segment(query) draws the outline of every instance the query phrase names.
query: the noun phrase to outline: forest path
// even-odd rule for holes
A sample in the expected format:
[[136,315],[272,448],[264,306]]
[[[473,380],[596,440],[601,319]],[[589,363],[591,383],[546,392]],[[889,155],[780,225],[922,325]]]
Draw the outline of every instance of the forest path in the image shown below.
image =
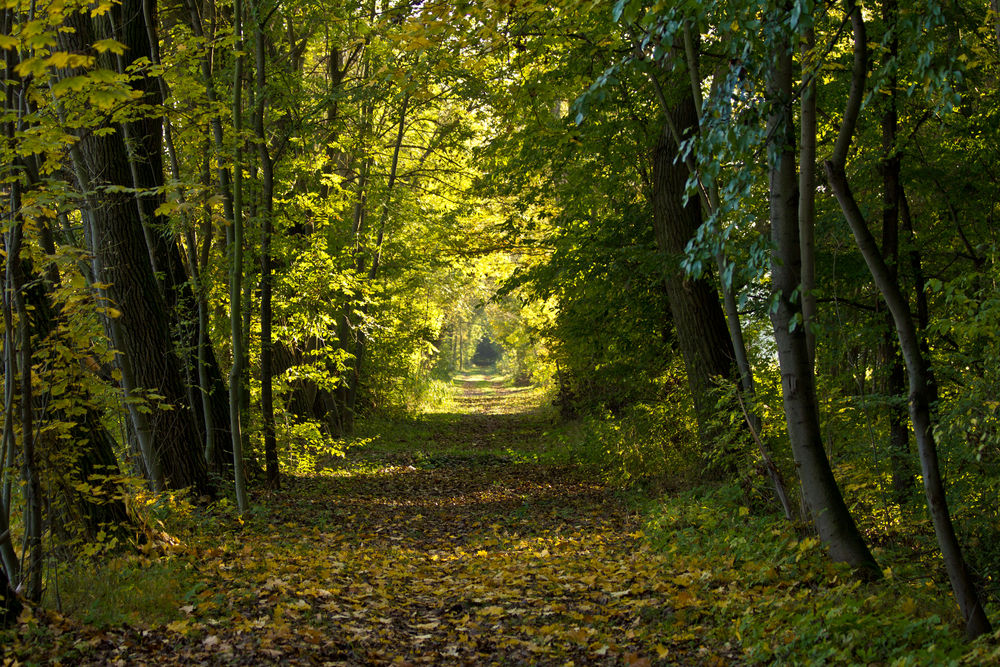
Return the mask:
[[541,463],[549,420],[532,390],[504,387],[496,378],[467,374],[457,378],[453,412],[425,415],[386,425],[371,443],[355,449],[332,468],[310,476],[287,477],[282,491],[256,500],[258,507],[239,532],[220,533],[209,526],[190,538],[180,558],[190,559],[195,584],[178,621],[148,629],[125,628],[97,635],[81,657],[84,663],[159,664],[572,664],[581,665],[732,664],[735,652],[718,653],[699,644],[695,617],[685,618],[694,601],[684,588],[690,583],[644,542],[639,516],[592,472],[578,466]]

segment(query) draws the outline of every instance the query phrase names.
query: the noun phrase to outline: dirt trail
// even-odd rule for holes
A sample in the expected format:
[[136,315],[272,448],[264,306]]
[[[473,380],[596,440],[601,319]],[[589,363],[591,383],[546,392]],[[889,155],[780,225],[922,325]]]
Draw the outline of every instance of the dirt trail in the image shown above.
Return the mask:
[[684,612],[677,582],[663,581],[664,560],[643,543],[638,517],[591,473],[578,467],[545,465],[529,460],[548,422],[526,402],[530,391],[505,388],[487,378],[465,376],[458,384],[457,411],[396,426],[376,444],[349,454],[339,469],[310,477],[290,478],[281,494],[259,500],[264,510],[239,533],[189,555],[201,584],[181,620],[162,628],[116,630],[92,636],[83,663],[230,664],[525,664],[727,664],[735,656],[711,654],[691,635],[676,638],[667,632]]

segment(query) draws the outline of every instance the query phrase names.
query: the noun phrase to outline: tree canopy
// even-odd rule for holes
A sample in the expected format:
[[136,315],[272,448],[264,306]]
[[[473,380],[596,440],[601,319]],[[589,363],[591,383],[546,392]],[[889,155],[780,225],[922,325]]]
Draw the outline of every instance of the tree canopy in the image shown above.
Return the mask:
[[623,0],[284,1],[8,0],[0,11],[4,101],[2,121],[3,407],[0,449],[0,555],[5,625],[44,600],[58,570],[74,558],[111,559],[161,539],[148,508],[184,497],[195,514],[234,502],[233,522],[296,494],[326,460],[365,451],[453,399],[455,373],[484,371],[506,377],[511,393],[531,387],[553,407],[552,431],[531,431],[554,453],[617,486],[635,488],[662,505],[653,524],[684,533],[668,498],[702,488],[719,508],[774,519],[775,530],[799,531],[854,581],[890,580],[902,550],[917,549],[937,595],[952,594],[957,635],[991,637],[999,596],[997,493],[1000,481],[998,237],[1000,19],[997,3],[877,0],[746,2]]

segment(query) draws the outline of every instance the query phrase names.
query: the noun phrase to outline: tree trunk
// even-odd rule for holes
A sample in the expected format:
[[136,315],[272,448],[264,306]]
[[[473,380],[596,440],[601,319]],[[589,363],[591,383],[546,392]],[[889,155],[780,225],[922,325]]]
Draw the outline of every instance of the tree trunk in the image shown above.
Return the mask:
[[[127,191],[132,182],[127,149],[120,133],[81,133],[72,153],[79,162],[75,167],[85,189],[92,205],[87,213],[93,225],[90,239],[100,282],[105,284],[110,305],[121,313],[112,318],[116,349],[128,359],[134,385],[129,391],[139,389],[152,392],[164,398],[151,401],[148,419],[154,459],[161,466],[165,479],[174,487],[192,487],[200,494],[212,493],[200,446],[201,438],[190,409],[170,334],[168,312],[154,277],[141,221],[134,196]],[[60,34],[66,50],[88,54],[94,41],[88,17],[82,14],[68,15],[66,24],[74,30]],[[121,188],[126,191],[108,191],[108,186]],[[171,409],[158,408],[162,402]]]
[[[19,219],[14,221],[8,234],[7,251],[7,268],[14,309],[17,318],[20,382],[20,421],[22,458],[21,463],[24,503],[24,516],[23,523],[25,548],[22,555],[21,572],[23,578],[25,598],[33,602],[40,602],[42,593],[43,555],[42,550],[42,505],[41,488],[36,460],[34,403],[32,381],[32,347],[30,319],[24,295],[25,279],[21,257],[23,223]],[[11,188],[11,214],[17,216],[20,209],[20,183],[14,182]]]
[[[706,278],[693,279],[685,277],[680,269],[678,259],[702,222],[701,205],[697,197],[686,198],[685,189],[690,172],[686,163],[677,160],[678,146],[673,134],[664,128],[656,147],[653,164],[653,222],[657,244],[666,257],[666,289],[678,341],[682,352],[701,437],[707,459],[711,461],[710,449],[724,453],[722,420],[713,420],[717,407],[715,382],[721,380],[739,380],[732,342],[716,289]],[[668,110],[670,126],[676,128],[680,138],[697,126],[697,115],[694,101],[690,95],[683,95],[680,102]]]
[[[910,467],[909,432],[905,410],[897,399],[903,397],[905,378],[903,364],[897,353],[892,331],[894,326],[891,313],[886,313],[886,330],[879,345],[879,355],[885,374],[882,391],[889,401],[886,408],[889,428],[888,448],[894,501],[901,506],[908,503],[915,479]],[[883,180],[882,253],[893,282],[898,282],[898,266],[901,177],[901,161],[897,145],[898,116],[896,107],[897,97],[897,74],[893,69],[889,76],[888,97],[881,121],[883,158],[881,166]],[[899,42],[896,30],[896,18],[898,7],[896,0],[886,0],[881,10],[887,30],[892,30],[887,56],[890,68],[898,56]]]
[[774,331],[782,382],[783,401],[788,433],[800,480],[802,494],[820,538],[834,560],[848,563],[865,576],[878,577],[879,569],[850,514],[834,477],[822,443],[815,384],[797,293],[801,285],[801,254],[798,223],[797,178],[795,160],[796,141],[792,108],[793,94],[792,53],[787,37],[783,43],[779,42],[768,80],[768,93],[771,109],[768,121],[768,135],[773,143],[769,150],[770,219],[774,249],[771,262],[773,299],[771,318]]
[[810,65],[804,73],[808,79],[803,88],[801,104],[800,153],[798,222],[800,238],[802,317],[810,365],[815,365],[816,338],[814,329],[817,307],[815,293],[815,183],[817,122],[815,68],[811,66],[812,52],[815,46],[814,28],[809,27],[803,36],[801,49],[804,62]]
[[867,72],[867,46],[865,26],[860,9],[853,0],[849,0],[848,6],[854,32],[854,63],[849,97],[833,154],[825,164],[827,178],[873,278],[893,318],[909,379],[909,409],[920,459],[928,507],[938,542],[953,591],[966,622],[966,635],[971,638],[990,632],[991,628],[964,559],[951,519],[937,454],[931,410],[930,369],[920,348],[920,339],[908,303],[875,240],[849,186],[845,169],[847,155],[854,133],[863,98]]
[[243,231],[242,190],[242,78],[242,0],[234,2],[234,32],[237,50],[232,103],[234,134],[237,138],[234,159],[233,198],[233,224],[230,253],[230,320],[233,361],[230,374],[229,400],[235,486],[238,510],[244,513],[248,508],[245,483],[241,415],[243,383],[244,342],[242,325]]
[[263,424],[264,450],[267,484],[270,489],[280,488],[280,479],[277,454],[273,397],[272,312],[272,268],[271,245],[273,229],[273,166],[264,129],[264,110],[267,99],[265,92],[265,67],[266,63],[264,26],[258,22],[255,26],[255,47],[256,81],[259,98],[255,112],[254,125],[261,171],[261,206],[260,216],[262,220],[261,257],[261,407]]
[[[203,342],[200,335],[200,300],[193,290],[178,243],[170,231],[169,220],[154,213],[165,197],[162,192],[164,184],[162,140],[166,128],[158,114],[149,114],[143,118],[123,124],[131,145],[130,155],[136,177],[136,186],[144,195],[136,199],[145,224],[149,226],[147,237],[151,243],[150,253],[161,278],[161,290],[171,321],[171,327],[189,385],[194,385],[188,399],[202,435],[203,449],[207,450],[208,430],[213,429],[212,438],[215,443],[224,442],[229,438],[227,393],[215,353],[206,337]],[[123,0],[118,13],[120,17],[117,38],[127,47],[121,65],[123,70],[141,58],[149,58],[153,64],[159,63],[158,46],[156,39],[156,0]],[[143,92],[143,103],[153,106],[162,104],[165,93],[162,78],[140,77],[131,84]],[[213,459],[209,463],[220,474],[230,468]],[[229,451],[220,452],[222,462]],[[212,414],[206,416],[205,402]]]

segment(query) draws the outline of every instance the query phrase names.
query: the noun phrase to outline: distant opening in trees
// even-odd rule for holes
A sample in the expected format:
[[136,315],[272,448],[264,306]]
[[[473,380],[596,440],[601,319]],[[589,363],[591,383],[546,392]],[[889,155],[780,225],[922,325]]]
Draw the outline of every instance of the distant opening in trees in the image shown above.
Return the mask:
[[495,365],[502,355],[502,349],[487,336],[484,336],[477,344],[475,352],[471,360],[472,364],[479,367],[486,367]]

